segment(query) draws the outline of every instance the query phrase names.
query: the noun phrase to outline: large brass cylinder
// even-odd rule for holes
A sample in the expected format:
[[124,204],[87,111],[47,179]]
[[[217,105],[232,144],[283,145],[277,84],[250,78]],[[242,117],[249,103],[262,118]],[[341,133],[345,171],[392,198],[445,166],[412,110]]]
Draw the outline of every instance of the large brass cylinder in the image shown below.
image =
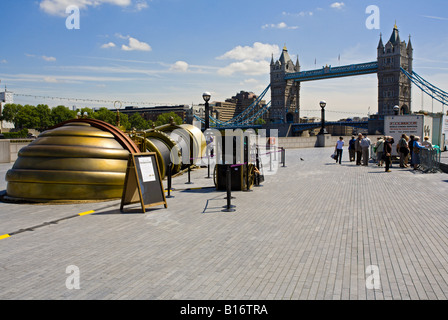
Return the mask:
[[200,129],[192,125],[188,124],[182,124],[180,125],[172,125],[164,126],[158,129],[163,132],[167,134],[170,138],[174,140],[178,146],[181,152],[182,156],[182,161],[184,165],[189,165],[195,163],[201,159],[205,155],[207,146],[206,141],[204,135]]
[[86,122],[75,122],[66,124],[57,128],[43,132],[36,140],[19,152],[18,157],[12,169],[6,173],[7,189],[7,198],[34,202],[95,201],[121,198],[122,194],[128,158],[131,151],[125,149],[111,132],[93,126]]

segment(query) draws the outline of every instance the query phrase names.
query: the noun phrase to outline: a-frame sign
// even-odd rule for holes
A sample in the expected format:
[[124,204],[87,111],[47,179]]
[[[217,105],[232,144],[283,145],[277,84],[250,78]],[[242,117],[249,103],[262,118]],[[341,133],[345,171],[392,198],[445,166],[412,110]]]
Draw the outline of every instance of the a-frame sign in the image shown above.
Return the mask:
[[146,213],[146,209],[155,206],[164,205],[167,209],[167,203],[165,195],[156,153],[140,153],[138,154],[130,154],[128,162],[120,210],[123,212],[124,206],[130,204],[141,203],[143,213]]

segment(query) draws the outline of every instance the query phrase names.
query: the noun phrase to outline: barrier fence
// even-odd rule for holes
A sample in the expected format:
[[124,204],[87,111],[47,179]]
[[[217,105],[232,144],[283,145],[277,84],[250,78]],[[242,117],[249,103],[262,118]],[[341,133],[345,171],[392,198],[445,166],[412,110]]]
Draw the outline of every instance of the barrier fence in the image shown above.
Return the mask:
[[441,152],[439,147],[432,147],[434,148],[430,148],[420,149],[420,164],[419,169],[425,173],[429,172],[431,173],[440,172],[440,166]]

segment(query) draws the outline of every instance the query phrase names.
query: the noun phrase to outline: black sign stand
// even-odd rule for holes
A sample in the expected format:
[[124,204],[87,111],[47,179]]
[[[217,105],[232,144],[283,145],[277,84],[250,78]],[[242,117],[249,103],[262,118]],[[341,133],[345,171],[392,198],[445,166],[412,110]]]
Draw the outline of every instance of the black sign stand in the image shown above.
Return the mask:
[[167,209],[167,203],[161,178],[159,166],[156,155],[156,153],[141,153],[137,154],[131,154],[129,157],[124,186],[120,210],[122,212],[125,205],[141,203],[143,213],[146,213],[146,208],[162,205]]

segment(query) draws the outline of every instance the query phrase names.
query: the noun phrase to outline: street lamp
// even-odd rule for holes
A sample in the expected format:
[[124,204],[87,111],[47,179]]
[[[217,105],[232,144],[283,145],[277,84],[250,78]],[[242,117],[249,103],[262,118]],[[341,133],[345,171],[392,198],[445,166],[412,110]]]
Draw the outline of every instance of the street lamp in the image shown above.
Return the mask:
[[393,107],[394,113],[395,115],[399,115],[399,113],[400,109],[398,105],[396,105]]
[[326,134],[328,133],[325,128],[325,113],[326,101],[322,101],[320,102],[321,112],[321,129],[319,133],[320,134]]
[[209,107],[209,103],[211,96],[212,95],[208,92],[204,92],[206,93],[203,93],[203,98],[205,102],[205,130],[209,129],[209,116],[210,112]]

